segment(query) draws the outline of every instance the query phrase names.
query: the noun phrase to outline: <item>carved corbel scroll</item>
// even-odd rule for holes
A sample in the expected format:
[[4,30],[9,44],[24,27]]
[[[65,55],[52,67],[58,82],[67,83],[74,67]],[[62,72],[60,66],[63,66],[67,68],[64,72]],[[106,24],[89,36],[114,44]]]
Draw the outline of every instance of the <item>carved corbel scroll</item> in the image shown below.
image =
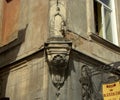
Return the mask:
[[52,80],[53,83],[55,87],[59,90],[62,86],[63,85],[67,74],[66,74],[68,66],[70,54],[71,49],[72,45],[73,44],[69,41],[60,41],[56,40],[58,41],[50,41],[45,43],[45,49],[46,57],[49,67]]

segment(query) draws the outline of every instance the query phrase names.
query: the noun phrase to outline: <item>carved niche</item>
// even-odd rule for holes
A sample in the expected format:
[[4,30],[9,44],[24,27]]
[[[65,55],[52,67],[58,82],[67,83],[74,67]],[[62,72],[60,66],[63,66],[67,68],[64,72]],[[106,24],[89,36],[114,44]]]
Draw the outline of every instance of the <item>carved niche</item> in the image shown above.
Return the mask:
[[66,29],[66,0],[50,0],[50,4],[49,17],[49,23],[50,37],[63,37],[63,34],[66,32],[64,32]]

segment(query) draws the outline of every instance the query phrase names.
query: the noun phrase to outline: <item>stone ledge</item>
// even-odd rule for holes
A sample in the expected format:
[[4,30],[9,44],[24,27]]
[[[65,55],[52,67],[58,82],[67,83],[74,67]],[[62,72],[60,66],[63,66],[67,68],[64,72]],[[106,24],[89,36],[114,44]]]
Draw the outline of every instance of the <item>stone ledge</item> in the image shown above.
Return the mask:
[[93,39],[93,40],[103,45],[104,46],[109,48],[113,50],[114,51],[118,51],[116,52],[120,53],[120,47],[104,39],[97,35],[93,33],[89,36]]

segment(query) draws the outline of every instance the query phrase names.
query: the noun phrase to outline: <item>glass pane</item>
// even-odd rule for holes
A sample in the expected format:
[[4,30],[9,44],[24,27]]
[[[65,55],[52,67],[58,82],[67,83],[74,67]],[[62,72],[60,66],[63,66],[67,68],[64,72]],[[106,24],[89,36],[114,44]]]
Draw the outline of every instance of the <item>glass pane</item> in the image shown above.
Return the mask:
[[111,7],[111,0],[99,0],[102,2],[106,5],[110,7]]
[[105,8],[104,7],[104,11],[105,25],[105,31],[106,39],[112,42],[112,33],[111,20],[111,12]]

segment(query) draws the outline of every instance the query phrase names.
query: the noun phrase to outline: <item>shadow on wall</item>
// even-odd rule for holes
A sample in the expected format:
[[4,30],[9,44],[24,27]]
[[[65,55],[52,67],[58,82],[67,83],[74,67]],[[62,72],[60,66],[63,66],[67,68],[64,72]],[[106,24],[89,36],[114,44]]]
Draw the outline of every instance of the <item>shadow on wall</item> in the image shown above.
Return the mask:
[[25,41],[25,36],[28,25],[26,25],[26,27],[18,32],[18,36],[16,40],[13,41],[7,45],[4,46],[0,48],[0,60],[1,58],[0,63],[0,100],[10,100],[10,99],[9,97],[5,97],[6,89],[7,82],[9,74],[9,72],[11,68],[10,69],[10,64],[15,61],[22,43]]

